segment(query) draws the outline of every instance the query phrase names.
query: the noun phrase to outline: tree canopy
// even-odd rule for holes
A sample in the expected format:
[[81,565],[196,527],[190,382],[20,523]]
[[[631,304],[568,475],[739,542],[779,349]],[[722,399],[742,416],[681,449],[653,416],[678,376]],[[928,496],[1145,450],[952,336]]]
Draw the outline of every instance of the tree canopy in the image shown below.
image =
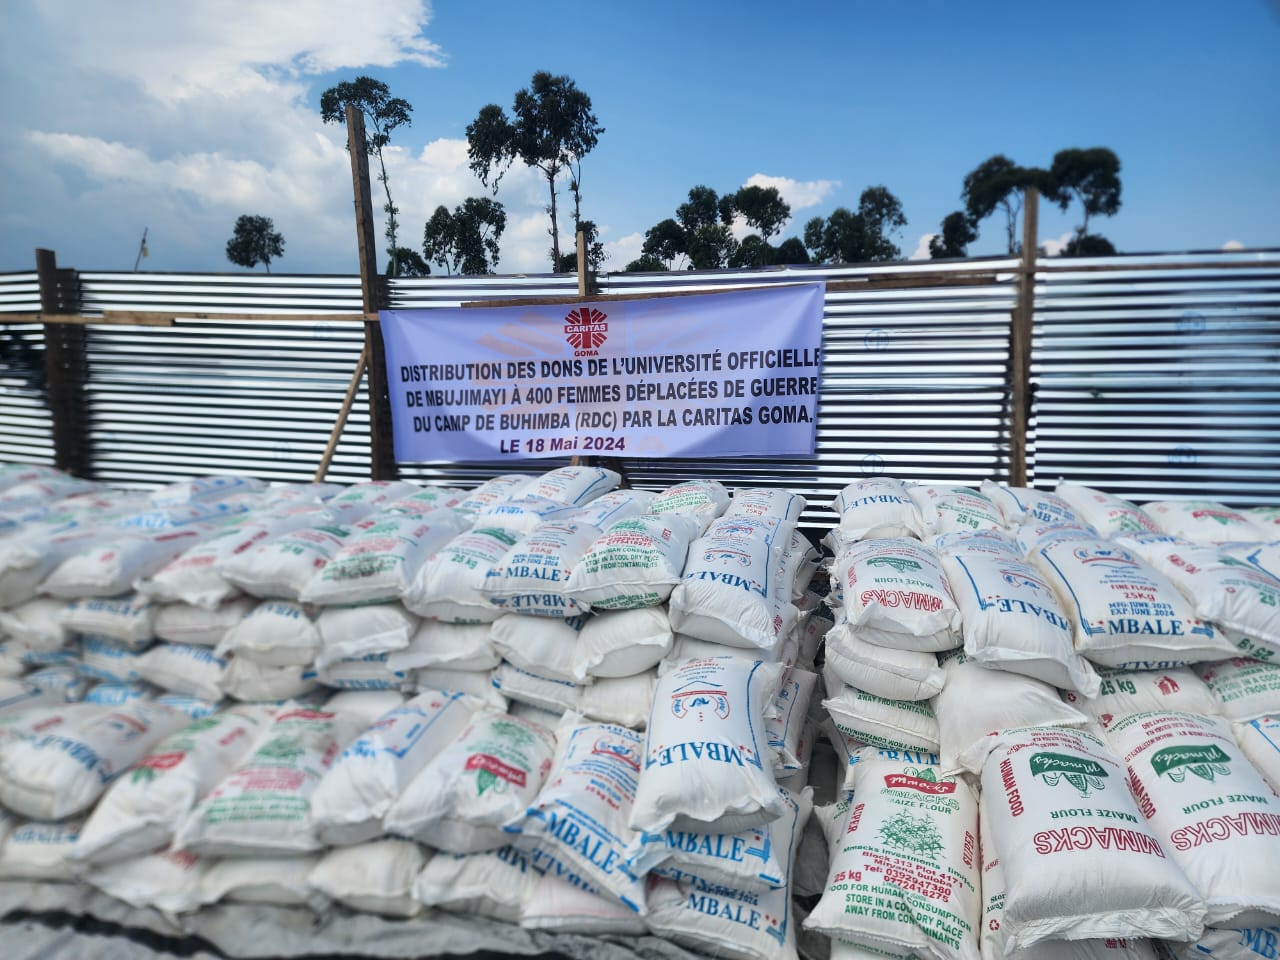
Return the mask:
[[548,185],[552,268],[556,269],[561,261],[558,220],[557,181],[567,169],[572,175],[571,185],[575,200],[575,226],[580,228],[581,158],[592,151],[604,130],[592,110],[591,99],[567,76],[540,71],[534,74],[530,86],[515,93],[511,117],[497,104],[485,105],[467,129],[469,167],[473,173],[496,194],[500,180],[515,159],[539,169]]
[[283,256],[284,248],[284,239],[280,233],[275,231],[273,222],[269,217],[245,214],[239,216],[235,224],[232,238],[226,243],[226,256],[233,263],[251,270],[261,262],[270,273],[270,262]]
[[345,123],[346,105],[351,104],[361,111],[366,125],[365,135],[366,149],[369,156],[378,158],[379,168],[378,180],[383,186],[386,199],[383,209],[387,216],[385,231],[388,257],[387,274],[391,276],[401,276],[399,251],[406,249],[398,245],[398,208],[392,200],[383,150],[390,142],[390,135],[396,128],[411,124],[412,107],[405,99],[392,97],[386,84],[373,78],[360,76],[353,81],[343,81],[324,91],[321,97],[321,113],[324,123]]
[[964,211],[955,211],[943,219],[941,226],[941,232],[930,239],[929,252],[932,259],[968,257],[967,245],[977,239],[978,234],[976,228]]
[[757,231],[761,239],[767,243],[772,236],[780,232],[791,216],[791,209],[776,187],[761,187],[756,184],[740,188],[732,197],[732,205],[735,212],[742,217],[746,224]]
[[506,225],[506,215],[502,203],[487,197],[477,198],[468,198],[451,213],[444,205],[438,206],[424,227],[423,254],[426,259],[437,264],[450,272],[470,275],[487,274],[495,271],[499,260],[499,242]]
[[808,221],[804,229],[804,243],[817,262],[838,263],[874,262],[901,259],[901,249],[893,241],[893,235],[908,224],[901,203],[886,187],[879,185],[866,188],[861,195],[857,212],[839,206],[828,218],[815,217]]
[[1050,186],[1045,194],[1065,211],[1074,199],[1080,201],[1083,211],[1083,221],[1077,229],[1077,236],[1083,239],[1088,236],[1089,219],[1091,215],[1112,216],[1118,211],[1121,203],[1120,161],[1115,153],[1107,148],[1098,147],[1085,149],[1075,148],[1064,149],[1055,154],[1049,173]]
[[976,229],[978,224],[999,209],[1005,211],[1007,250],[1010,254],[1019,252],[1020,246],[1017,236],[1017,225],[1023,202],[1024,192],[1028,187],[1035,187],[1047,193],[1048,174],[1044,169],[1019,166],[1003,154],[996,154],[985,161],[964,177],[961,195],[970,224]]

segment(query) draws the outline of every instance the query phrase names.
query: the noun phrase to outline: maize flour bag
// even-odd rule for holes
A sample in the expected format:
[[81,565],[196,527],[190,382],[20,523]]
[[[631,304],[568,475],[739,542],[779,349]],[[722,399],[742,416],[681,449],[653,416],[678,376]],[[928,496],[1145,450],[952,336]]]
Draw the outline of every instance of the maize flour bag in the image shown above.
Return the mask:
[[1280,802],[1238,747],[1225,720],[1178,713],[1132,714],[1113,723],[1107,730],[1108,739],[1129,766],[1130,786],[1149,825],[1169,854],[1205,898],[1208,906],[1207,925],[1218,927],[1253,927],[1280,924]]
[[555,748],[554,733],[534,723],[489,710],[474,716],[464,730],[435,756],[412,781],[385,817],[388,832],[417,839],[429,846],[452,853],[468,853],[501,848],[511,839],[503,827],[521,818],[541,788],[550,769]]
[[262,730],[270,724],[270,715],[265,708],[245,706],[194,721],[162,741],[128,773],[117,780],[98,803],[85,824],[73,854],[74,859],[95,863],[111,862],[146,854],[166,845],[194,806],[220,781],[251,748]]
[[977,930],[980,918],[979,867],[977,859],[978,805],[976,793],[964,780],[938,776],[936,764],[901,761],[893,751],[865,748],[854,770],[853,804],[847,816],[835,823],[830,838],[831,857],[826,892],[804,923],[807,928],[892,956],[913,956],[943,960],[978,960]]
[[414,778],[430,760],[447,747],[466,726],[480,702],[462,693],[426,691],[385,714],[347,746],[311,796],[311,812],[321,840],[328,845],[345,845],[373,839],[383,832],[383,819]]
[[1145,820],[1128,788],[1126,767],[1102,740],[1084,731],[1061,728],[1008,729],[997,737],[982,769],[982,796],[1006,878],[1005,919],[1010,949],[1025,949],[1046,940],[1151,937],[1188,940],[1200,935],[1206,910],[1203,898],[1172,859]]

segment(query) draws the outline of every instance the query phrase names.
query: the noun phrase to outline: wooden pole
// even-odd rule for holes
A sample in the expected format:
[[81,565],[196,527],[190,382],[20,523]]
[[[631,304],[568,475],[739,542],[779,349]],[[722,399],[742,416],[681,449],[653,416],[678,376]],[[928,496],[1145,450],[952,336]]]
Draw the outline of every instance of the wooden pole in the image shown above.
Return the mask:
[[325,478],[348,417],[367,365],[368,349],[367,345],[362,351],[355,369],[350,380],[344,401],[333,426],[330,437],[314,477],[315,482],[322,482]]
[[[368,158],[363,115],[353,104],[346,107],[348,143],[352,172],[355,215],[364,314],[375,314],[386,305],[385,289],[378,273]],[[384,346],[379,323],[366,322],[363,364],[368,377],[368,396],[370,431],[370,477],[375,480],[392,480],[398,475],[395,461]]]
[[[578,281],[578,296],[584,298],[589,295],[590,285],[586,268],[587,264],[585,246],[585,236],[584,231],[578,230],[576,236],[577,269]],[[594,466],[597,462],[597,458],[593,456],[574,455],[569,463],[573,466]]]
[[1017,301],[1012,315],[1009,370],[1010,394],[1010,446],[1008,482],[1010,486],[1026,486],[1028,478],[1027,459],[1029,425],[1031,406],[1031,362],[1038,225],[1038,191],[1034,188],[1028,188],[1024,199],[1022,261],[1019,271]]
[[[46,321],[43,325],[47,401],[50,413],[56,467],[78,477],[91,479],[93,467],[85,386],[87,371],[85,326]],[[74,271],[57,269],[55,252],[37,248],[35,254],[42,316],[78,314],[79,304],[78,279]]]

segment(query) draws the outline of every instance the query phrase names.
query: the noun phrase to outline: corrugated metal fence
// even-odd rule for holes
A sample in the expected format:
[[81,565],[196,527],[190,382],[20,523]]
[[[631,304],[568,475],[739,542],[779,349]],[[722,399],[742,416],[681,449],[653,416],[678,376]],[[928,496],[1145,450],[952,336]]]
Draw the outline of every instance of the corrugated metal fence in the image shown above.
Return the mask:
[[[1117,257],[1095,260],[1039,260],[1036,274],[1028,476],[1042,488],[1065,476],[1139,501],[1176,496],[1209,496],[1237,506],[1280,502],[1280,251]],[[604,274],[597,279],[600,296],[704,290],[798,281],[827,281],[816,457],[781,459],[621,461],[633,484],[656,488],[694,475],[720,478],[730,485],[786,486],[822,506],[850,479],[873,474],[968,483],[1007,478],[1010,443],[1009,333],[1020,260],[1000,259],[662,274]],[[280,322],[183,320],[166,327],[89,324],[86,435],[98,479],[121,484],[153,484],[202,473],[244,472],[279,481],[307,479],[319,461],[364,338],[359,322],[283,319],[287,314],[359,314],[361,285],[357,276],[194,275],[79,273],[82,314],[114,310],[283,315]],[[393,307],[427,309],[479,301],[574,295],[575,275],[394,280],[389,287]],[[0,460],[50,462],[49,417],[40,394],[39,362],[0,369]],[[362,388],[329,473],[331,479],[351,481],[369,476],[369,408]],[[510,464],[401,464],[402,475],[434,483],[475,484]],[[0,275],[0,314],[40,310],[35,273]],[[20,340],[38,362],[42,326],[9,323],[0,334]],[[525,461],[527,471],[542,471],[559,461]]]

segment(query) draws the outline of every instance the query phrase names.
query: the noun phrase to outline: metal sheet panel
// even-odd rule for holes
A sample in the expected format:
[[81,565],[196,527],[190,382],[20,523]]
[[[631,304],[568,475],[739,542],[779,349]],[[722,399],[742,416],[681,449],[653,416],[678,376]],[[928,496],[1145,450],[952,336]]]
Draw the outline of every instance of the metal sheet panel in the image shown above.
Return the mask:
[[[1280,251],[1247,254],[1151,255],[1073,261],[1041,260],[1037,275],[1029,468],[1041,488],[1064,476],[1138,500],[1209,495],[1237,506],[1280,502]],[[873,474],[973,484],[1006,475],[1009,454],[1007,356],[1018,261],[1009,257],[978,260],[647,274],[608,273],[598,278],[600,296],[657,295],[809,281],[827,282],[816,455],[810,459],[619,460],[633,485],[657,488],[692,476],[796,490],[810,499],[809,524],[829,523],[825,505],[849,480]],[[241,471],[279,480],[306,480],[319,460],[362,344],[361,325],[339,321],[245,323],[178,320],[172,328],[90,325],[89,425],[102,479],[121,484],[155,484],[200,473]],[[89,273],[80,274],[85,313],[108,309],[299,314],[358,313],[361,307],[357,277],[227,274]],[[392,280],[390,301],[398,308],[440,308],[469,302],[573,296],[578,286],[573,274]],[[0,371],[0,460],[52,461],[47,411],[12,371]],[[362,388],[330,472],[331,479],[352,481],[368,477],[368,408]],[[401,464],[403,475],[421,482],[473,486],[511,464]],[[0,311],[38,311],[35,273],[0,275]],[[39,325],[6,328],[39,350]],[[514,469],[538,473],[566,461],[530,460]]]
[[1166,498],[1206,497],[1241,506],[1280,503],[1280,254],[1262,252],[1243,254],[1174,255],[1043,262],[1037,277],[1033,364],[1033,470],[1040,487],[1066,478],[1098,487],[1139,502]]
[[[45,389],[43,326],[38,323],[0,324],[0,461],[51,465],[55,462],[51,421]],[[0,274],[0,315],[40,313],[39,287],[36,272]]]

